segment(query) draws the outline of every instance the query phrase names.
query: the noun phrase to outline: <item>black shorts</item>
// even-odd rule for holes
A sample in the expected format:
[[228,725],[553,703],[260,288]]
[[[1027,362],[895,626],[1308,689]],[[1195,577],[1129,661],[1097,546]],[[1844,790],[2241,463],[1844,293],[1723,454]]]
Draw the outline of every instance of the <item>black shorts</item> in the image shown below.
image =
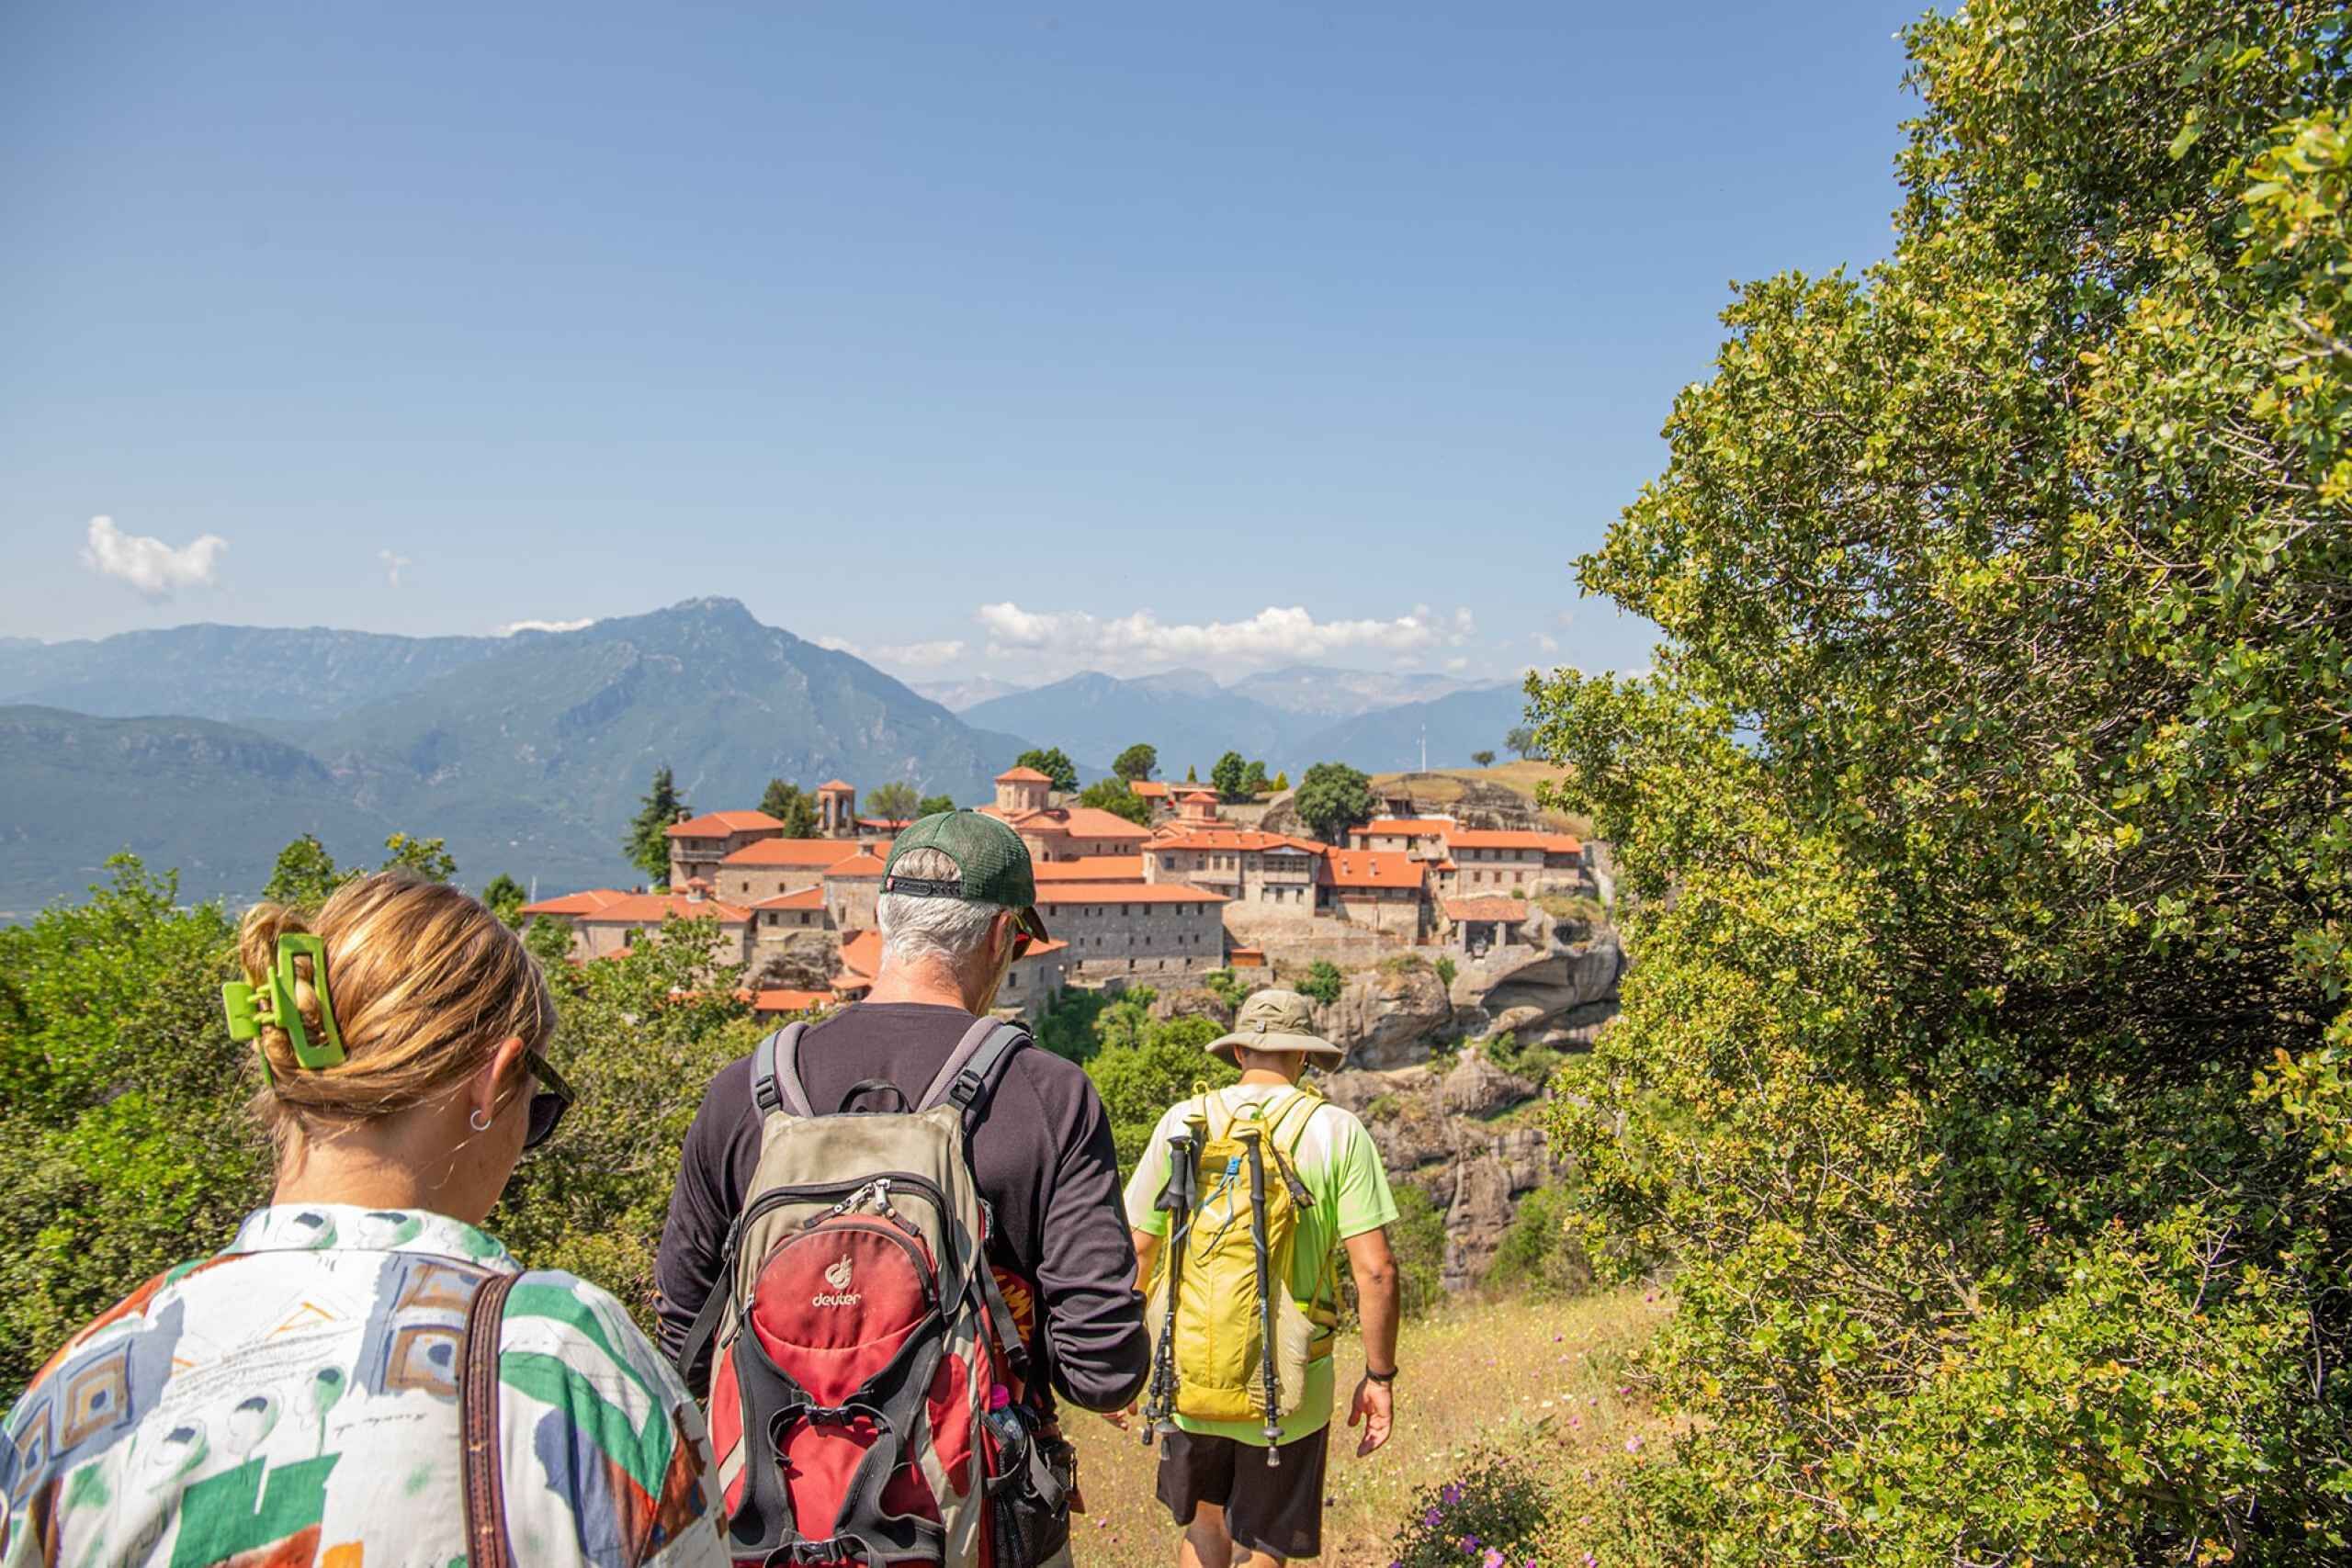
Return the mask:
[[1285,1560],[1310,1560],[1319,1555],[1329,1433],[1329,1426],[1278,1448],[1279,1466],[1266,1464],[1267,1449],[1231,1438],[1177,1431],[1162,1435],[1157,1493],[1180,1526],[1190,1525],[1200,1504],[1224,1508],[1227,1533],[1241,1547]]

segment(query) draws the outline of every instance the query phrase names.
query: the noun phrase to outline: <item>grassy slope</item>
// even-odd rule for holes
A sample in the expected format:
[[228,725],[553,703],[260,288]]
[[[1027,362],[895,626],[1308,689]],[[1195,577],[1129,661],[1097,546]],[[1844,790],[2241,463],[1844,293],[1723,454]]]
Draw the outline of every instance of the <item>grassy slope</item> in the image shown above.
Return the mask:
[[[1357,1460],[1340,1412],[1329,1465],[1324,1563],[1351,1567],[1389,1562],[1391,1534],[1419,1489],[1452,1477],[1458,1461],[1481,1436],[1508,1436],[1513,1447],[1544,1445],[1547,1472],[1570,1475],[1611,1455],[1623,1458],[1628,1438],[1656,1438],[1665,1426],[1625,1384],[1627,1361],[1670,1309],[1667,1298],[1633,1291],[1600,1293],[1566,1302],[1496,1301],[1462,1303],[1405,1329],[1400,1353],[1396,1430],[1388,1447],[1368,1460]],[[1081,1450],[1081,1473],[1090,1513],[1078,1520],[1073,1554],[1090,1568],[1162,1568],[1174,1561],[1177,1531],[1153,1494],[1155,1454],[1091,1415],[1072,1413],[1068,1430]],[[1354,1339],[1342,1338],[1338,1383],[1344,1400],[1361,1372],[1362,1354]]]

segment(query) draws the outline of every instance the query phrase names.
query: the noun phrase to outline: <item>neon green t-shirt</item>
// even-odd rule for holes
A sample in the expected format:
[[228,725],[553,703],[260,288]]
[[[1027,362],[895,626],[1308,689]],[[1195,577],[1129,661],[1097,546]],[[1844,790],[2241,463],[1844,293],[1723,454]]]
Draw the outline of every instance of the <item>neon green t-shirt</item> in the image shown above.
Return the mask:
[[[1296,1171],[1314,1201],[1299,1213],[1290,1291],[1302,1306],[1314,1301],[1319,1285],[1335,1280],[1341,1243],[1395,1222],[1397,1210],[1374,1141],[1358,1118],[1338,1106],[1320,1102],[1295,1134]],[[1197,1096],[1170,1108],[1157,1125],[1125,1190],[1125,1205],[1132,1228],[1164,1239],[1171,1216],[1156,1207],[1169,1178],[1169,1139],[1182,1131],[1188,1120],[1204,1111]],[[1281,1424],[1281,1441],[1286,1444],[1330,1424],[1334,1406],[1334,1358],[1311,1359],[1300,1404]],[[1272,1123],[1299,1091],[1286,1085],[1240,1084],[1212,1091],[1219,1118],[1256,1116]],[[1175,1422],[1186,1431],[1225,1437],[1261,1446],[1266,1441],[1259,1423],[1199,1421],[1178,1415]],[[1298,1111],[1282,1135],[1292,1136]]]

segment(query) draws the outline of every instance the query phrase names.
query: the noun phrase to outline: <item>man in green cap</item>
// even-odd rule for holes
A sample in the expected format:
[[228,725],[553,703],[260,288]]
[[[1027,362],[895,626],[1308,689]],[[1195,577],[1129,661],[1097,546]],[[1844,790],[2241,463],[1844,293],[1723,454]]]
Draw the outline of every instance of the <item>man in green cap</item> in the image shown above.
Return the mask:
[[[1130,1236],[1120,1213],[1115,1148],[1102,1101],[1080,1066],[1044,1050],[1014,1050],[969,1140],[969,1160],[992,1217],[987,1252],[1030,1354],[1026,1398],[1049,1416],[1057,1394],[1090,1410],[1114,1411],[1134,1400],[1148,1371],[1148,1348]],[[874,1079],[896,1087],[910,1106],[918,1103],[978,1016],[989,1014],[1010,964],[1046,931],[1036,912],[1030,853],[1013,829],[994,817],[963,809],[922,818],[896,840],[885,867],[876,916],[884,949],[868,998],[809,1029],[799,1043],[798,1068],[809,1104],[820,1114],[873,1103]],[[762,1124],[748,1055],[720,1070],[688,1134],[657,1262],[661,1340],[673,1358],[718,1280],[726,1238],[755,1176]],[[707,1365],[682,1369],[697,1395],[707,1391]]]
[[[1297,1087],[1308,1063],[1336,1068],[1345,1054],[1315,1032],[1310,1002],[1295,991],[1271,988],[1254,993],[1238,1009],[1234,1029],[1206,1047],[1241,1070],[1239,1082],[1171,1106],[1154,1131],[1125,1189],[1126,1212],[1140,1261],[1139,1284],[1147,1284],[1172,1217],[1161,1201],[1170,1181],[1170,1140],[1197,1123],[1213,1127],[1254,1120],[1303,1183],[1310,1200],[1299,1212],[1288,1291],[1305,1312],[1336,1304],[1336,1255],[1343,1249],[1357,1289],[1364,1367],[1351,1396],[1349,1426],[1363,1427],[1357,1456],[1367,1457],[1385,1444],[1391,1431],[1400,1282],[1385,1229],[1398,1215],[1376,1146],[1358,1117]],[[1334,1359],[1328,1351],[1309,1360],[1298,1407],[1279,1423],[1277,1463],[1268,1464],[1264,1421],[1201,1421],[1176,1411],[1161,1440],[1158,1494],[1184,1532],[1177,1555],[1181,1568],[1267,1568],[1319,1555],[1328,1430],[1335,1406]]]

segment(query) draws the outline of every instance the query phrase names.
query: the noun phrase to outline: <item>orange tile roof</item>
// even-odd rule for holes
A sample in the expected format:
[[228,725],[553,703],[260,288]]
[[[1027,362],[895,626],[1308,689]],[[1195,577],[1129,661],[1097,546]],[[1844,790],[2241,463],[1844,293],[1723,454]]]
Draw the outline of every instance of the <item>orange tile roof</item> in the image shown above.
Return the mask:
[[1035,882],[1117,884],[1143,882],[1143,857],[1139,853],[1130,856],[1087,856],[1066,860],[1034,862],[1033,870]]
[[1163,781],[1142,780],[1132,782],[1129,785],[1130,792],[1139,797],[1149,799],[1168,798],[1171,794],[1171,787]]
[[784,823],[756,809],[706,813],[674,824],[666,829],[668,837],[722,837],[740,832],[757,830],[781,831]]
[[1445,916],[1453,920],[1500,920],[1516,923],[1525,920],[1528,915],[1528,906],[1524,901],[1502,897],[1452,897],[1442,901]]
[[1373,852],[1355,850],[1332,850],[1323,858],[1321,878],[1330,886],[1341,887],[1392,888],[1419,887],[1423,882],[1424,863],[1401,852]]
[[1309,840],[1257,829],[1170,829],[1146,848],[1151,851],[1197,852],[1209,850],[1265,852],[1285,848],[1315,854],[1327,853],[1329,847]]
[[1052,783],[1050,776],[1037,770],[1025,767],[1015,767],[996,776],[995,782]]
[[877,931],[867,931],[855,933],[843,941],[841,949],[844,968],[843,979],[854,975],[870,982],[878,972],[883,946],[883,939]]
[[824,839],[775,839],[760,840],[729,855],[719,863],[730,867],[791,866],[801,867],[826,866],[864,852],[866,847],[854,840]]
[[1216,792],[1206,788],[1196,788],[1186,791],[1179,799],[1188,802],[1204,800],[1211,804],[1217,804],[1220,798]]
[[989,806],[978,810],[1005,821],[1019,833],[1041,836],[1071,835],[1089,838],[1144,840],[1153,836],[1151,831],[1103,809],[1085,807],[1053,808],[1023,813],[1008,813]]
[[1195,902],[1220,904],[1229,901],[1226,897],[1186,885],[1168,883],[1104,885],[1071,884],[1040,886],[1036,891],[1036,901],[1039,905],[1137,902],[1154,903]]
[[630,894],[612,889],[590,889],[552,897],[523,906],[519,912],[526,916],[574,916],[591,912],[628,897]]
[[747,907],[752,910],[783,911],[804,910],[820,911],[824,908],[822,887],[812,886],[775,895],[755,901]]
[[832,1004],[835,998],[831,990],[807,990],[786,988],[763,988],[749,996],[752,1009],[756,1014],[772,1015],[802,1011]]
[[910,827],[914,818],[856,818],[857,827],[889,830],[894,832]]
[[835,778],[817,786],[816,793],[822,794],[845,792],[854,794],[854,786],[841,779]]
[[1070,946],[1068,942],[1057,940],[1034,942],[1023,953],[1020,959],[1015,961],[1016,964],[1031,959],[1062,951]]
[[679,894],[632,894],[578,918],[586,922],[654,926],[673,916],[684,919],[712,919],[723,924],[747,923],[751,917],[745,908],[714,898],[693,899]]
[[870,853],[861,853],[836,863],[820,874],[828,880],[877,878],[882,875],[886,868],[886,862]]

